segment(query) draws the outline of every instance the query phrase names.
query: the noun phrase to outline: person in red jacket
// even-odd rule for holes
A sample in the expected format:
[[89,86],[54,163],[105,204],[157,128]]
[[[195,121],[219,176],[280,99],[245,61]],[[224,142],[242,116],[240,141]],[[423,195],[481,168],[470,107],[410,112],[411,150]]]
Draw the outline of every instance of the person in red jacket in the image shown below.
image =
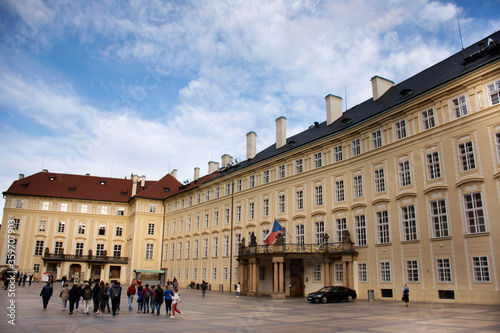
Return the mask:
[[135,283],[132,283],[127,290],[127,294],[129,305],[129,311],[132,311],[133,307],[133,303],[134,295],[136,294]]

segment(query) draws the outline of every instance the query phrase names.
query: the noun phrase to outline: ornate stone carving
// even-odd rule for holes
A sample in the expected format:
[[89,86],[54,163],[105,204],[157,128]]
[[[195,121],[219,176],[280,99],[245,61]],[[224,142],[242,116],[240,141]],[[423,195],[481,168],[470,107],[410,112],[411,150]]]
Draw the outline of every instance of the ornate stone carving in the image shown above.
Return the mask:
[[251,233],[250,242],[249,246],[257,246],[257,242],[256,237],[254,233]]
[[343,243],[351,243],[351,239],[350,232],[347,230],[343,230],[342,233],[342,237]]

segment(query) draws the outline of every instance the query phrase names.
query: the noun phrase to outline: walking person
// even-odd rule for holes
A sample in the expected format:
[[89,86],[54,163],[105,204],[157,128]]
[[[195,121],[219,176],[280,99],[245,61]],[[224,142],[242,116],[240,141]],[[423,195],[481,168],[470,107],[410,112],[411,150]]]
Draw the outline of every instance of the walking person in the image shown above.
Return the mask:
[[63,288],[60,293],[60,296],[62,304],[62,311],[65,311],[69,297],[69,284],[67,283],[66,282]]
[[[163,303],[163,290],[160,285],[161,284],[158,284],[156,289],[155,290],[154,303],[155,301],[155,307],[157,311],[157,316],[161,315],[160,314],[160,310]],[[154,309],[153,307],[152,315],[154,315]]]
[[201,286],[202,293],[202,297],[205,297],[205,293],[207,288],[207,284],[203,279]]
[[182,312],[178,309],[178,305],[181,301],[181,298],[178,292],[178,288],[174,288],[174,296],[172,296],[172,316],[169,318],[175,318],[175,314],[176,312],[179,313],[179,314],[182,319]]
[[92,300],[92,290],[88,282],[85,282],[82,294],[84,310],[83,309],[83,313],[89,315],[91,302]]
[[119,307],[120,299],[121,297],[122,287],[120,286],[118,281],[115,281],[115,282],[111,288],[110,294],[112,311],[114,317],[116,314],[116,312]]
[[25,272],[23,276],[23,288],[25,286],[26,282],[26,281],[28,277],[27,273]]
[[135,283],[133,283],[128,287],[127,292],[127,294],[129,306],[129,311],[132,311],[133,307],[133,303],[134,295],[136,294]]
[[109,301],[110,293],[109,289],[108,284],[105,285],[103,281],[101,281],[99,287],[100,291],[98,296],[99,300],[99,307],[97,311],[97,314],[103,314],[106,307],[106,305],[108,309],[108,313],[110,313]]
[[138,297],[137,301],[138,305],[138,309],[137,313],[139,313],[143,311],[143,302],[144,298],[142,292],[143,288],[141,280],[138,280],[137,285],[137,293]]
[[79,301],[80,296],[80,292],[77,284],[73,284],[71,289],[69,291],[69,315],[72,315],[75,307],[75,303],[78,301]]
[[178,287],[178,282],[176,278],[175,276],[172,283],[173,289],[177,289]]
[[29,285],[30,287],[33,280],[33,274],[30,274],[29,277]]
[[408,284],[404,284],[403,290],[402,299],[405,303],[405,306],[408,307],[409,299],[409,289],[407,285]]
[[82,300],[83,288],[83,286],[80,282],[77,286],[78,292],[79,292],[79,296],[76,301],[75,304],[75,312],[78,312],[80,300]]
[[236,297],[240,297],[241,287],[240,282],[238,282],[238,284],[236,286],[236,293],[237,293]]
[[172,314],[172,307],[171,309],[172,303],[172,296],[174,296],[174,292],[173,291],[167,283],[164,293],[165,305],[166,310],[166,314],[167,316],[171,316]]
[[99,281],[96,281],[94,287],[92,291],[93,307],[93,312],[96,313],[99,311],[100,303],[100,290]]
[[61,284],[64,288],[64,286],[67,280],[67,276],[65,274],[62,278],[61,283]]
[[[149,313],[150,309],[150,299],[152,298],[153,292],[149,287],[149,284],[146,284],[144,289],[143,289],[141,293],[143,294],[143,311],[144,315],[146,313]],[[147,312],[146,312],[146,308],[147,308]],[[155,309],[151,309],[152,311]]]
[[50,299],[53,293],[53,289],[49,282],[47,285],[42,288],[40,295],[42,297],[43,305],[43,310],[46,310],[47,307]]

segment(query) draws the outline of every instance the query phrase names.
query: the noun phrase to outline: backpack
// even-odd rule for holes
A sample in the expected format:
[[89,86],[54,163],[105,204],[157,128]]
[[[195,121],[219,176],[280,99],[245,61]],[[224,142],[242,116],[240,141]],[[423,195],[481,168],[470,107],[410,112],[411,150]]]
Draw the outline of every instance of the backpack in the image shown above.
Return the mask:
[[151,291],[148,287],[148,289],[146,289],[144,296],[145,299],[149,299],[151,296]]
[[107,301],[109,298],[110,291],[108,287],[107,290],[106,288],[102,294],[102,299],[105,301]]
[[90,299],[92,295],[91,290],[90,288],[86,288],[85,290],[84,288],[84,292],[83,295],[84,299]]

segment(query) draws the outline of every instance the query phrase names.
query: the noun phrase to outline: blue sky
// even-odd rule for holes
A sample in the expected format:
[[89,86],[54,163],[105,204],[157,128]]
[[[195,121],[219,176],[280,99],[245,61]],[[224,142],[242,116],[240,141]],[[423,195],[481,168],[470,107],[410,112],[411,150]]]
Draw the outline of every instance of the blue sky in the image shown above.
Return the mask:
[[180,182],[193,178],[193,169],[200,166],[202,175],[208,172],[208,161],[218,161],[226,153],[242,160],[246,155],[246,132],[257,132],[257,151],[275,143],[275,119],[281,116],[287,117],[287,136],[300,132],[316,121],[326,120],[324,97],[328,94],[347,96],[347,107],[351,107],[371,97],[370,77],[377,75],[399,82],[460,50],[457,16],[461,23],[463,42],[466,47],[500,28],[500,12],[497,1],[376,1],[368,0],[338,1],[74,1],[5,0],[0,2],[0,137],[2,144],[0,159],[0,187],[4,192],[20,173],[30,175],[44,168],[54,172],[122,177],[135,173],[156,180],[177,168]]

